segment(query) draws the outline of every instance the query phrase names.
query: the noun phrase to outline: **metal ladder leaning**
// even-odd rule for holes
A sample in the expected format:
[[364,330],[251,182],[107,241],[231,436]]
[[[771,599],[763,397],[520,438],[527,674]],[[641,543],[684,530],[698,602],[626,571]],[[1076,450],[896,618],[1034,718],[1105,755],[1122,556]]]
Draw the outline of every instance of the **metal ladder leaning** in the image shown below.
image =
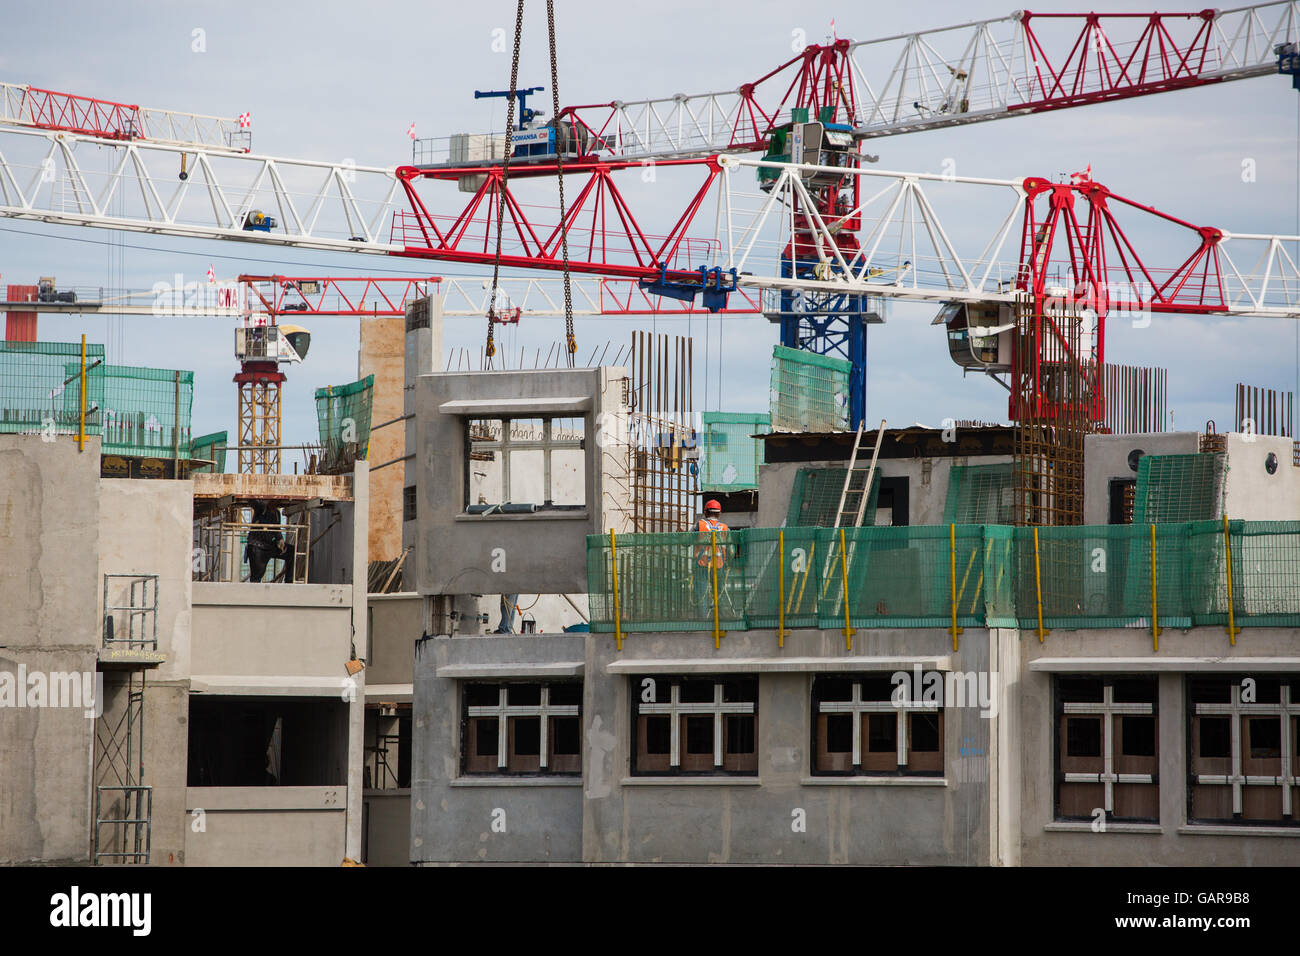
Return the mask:
[[[870,465],[867,471],[864,484],[860,489],[851,488],[859,453],[862,449],[863,423],[859,424],[836,515],[835,528],[846,527],[845,518],[847,517],[846,504],[853,510],[853,528],[861,526],[872,483],[885,428],[885,422],[883,419],[877,434]],[[849,505],[851,495],[857,495],[856,508]]]
[[[863,424],[859,424],[847,470],[834,525],[835,530],[846,526],[845,519],[851,512],[853,519],[852,528],[861,527],[872,484],[885,429],[886,421],[882,420],[877,433],[871,461],[866,473],[863,485],[859,490],[851,487],[862,445]],[[822,577],[824,594],[830,589],[832,581],[831,575],[835,567],[835,547],[833,543],[827,554]],[[856,541],[840,554],[840,559],[843,563],[842,579],[847,581],[849,566],[852,562]],[[843,606],[837,603],[834,613],[838,616]],[[847,594],[841,593],[840,600],[847,600]],[[846,639],[851,632],[846,623]],[[857,495],[856,504],[851,500],[853,495]]]

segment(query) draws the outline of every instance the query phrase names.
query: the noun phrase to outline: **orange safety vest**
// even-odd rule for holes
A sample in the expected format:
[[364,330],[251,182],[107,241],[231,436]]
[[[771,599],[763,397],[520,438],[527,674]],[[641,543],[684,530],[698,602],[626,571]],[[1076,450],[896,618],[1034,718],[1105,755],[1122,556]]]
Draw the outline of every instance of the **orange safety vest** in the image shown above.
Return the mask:
[[713,543],[713,533],[717,533],[718,541],[713,566],[719,569],[723,567],[725,556],[725,536],[729,529],[725,523],[718,519],[700,518],[698,525],[700,537],[708,543],[697,547],[697,562],[700,567],[710,567],[709,553]]

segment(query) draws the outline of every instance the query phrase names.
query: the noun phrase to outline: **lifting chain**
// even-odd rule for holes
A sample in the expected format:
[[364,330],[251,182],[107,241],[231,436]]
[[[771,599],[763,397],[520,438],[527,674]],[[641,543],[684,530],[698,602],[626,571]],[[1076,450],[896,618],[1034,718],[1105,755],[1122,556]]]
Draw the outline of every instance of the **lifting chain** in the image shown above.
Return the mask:
[[[494,326],[497,320],[497,306],[499,290],[499,275],[502,250],[502,236],[503,216],[513,142],[513,136],[524,0],[517,0],[517,6],[509,96],[507,104],[506,138],[501,181],[497,199],[497,230],[493,276],[488,308],[488,326],[485,352],[489,369],[495,352],[494,335]],[[552,65],[554,71],[554,58],[552,54]]]
[[[552,85],[553,115],[555,134],[561,241],[563,260],[563,282],[565,309],[567,364],[571,369],[575,363],[574,354],[577,349],[574,327],[569,258],[563,172],[563,131],[561,123],[553,0],[547,0],[547,9],[550,64]],[[577,118],[569,120],[575,149],[578,142]]]

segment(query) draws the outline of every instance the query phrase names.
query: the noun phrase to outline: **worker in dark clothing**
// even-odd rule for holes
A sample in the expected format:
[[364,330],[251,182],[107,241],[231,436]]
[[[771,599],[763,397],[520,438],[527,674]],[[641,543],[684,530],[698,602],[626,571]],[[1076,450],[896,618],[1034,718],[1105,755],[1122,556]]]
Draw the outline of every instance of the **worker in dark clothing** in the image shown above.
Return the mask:
[[[250,570],[249,582],[262,582],[269,561],[275,558],[283,558],[285,554],[285,544],[281,532],[267,528],[261,528],[249,532],[244,555]],[[257,525],[273,525],[278,526],[281,522],[281,515],[278,508],[265,501],[258,501],[253,504],[252,524]]]

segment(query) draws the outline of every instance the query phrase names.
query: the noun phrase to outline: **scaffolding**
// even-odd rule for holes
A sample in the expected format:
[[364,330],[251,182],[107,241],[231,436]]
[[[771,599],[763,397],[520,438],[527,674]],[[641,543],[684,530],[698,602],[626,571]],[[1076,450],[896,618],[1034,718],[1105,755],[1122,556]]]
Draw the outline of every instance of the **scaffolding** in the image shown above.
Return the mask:
[[158,574],[122,574],[110,573],[104,575],[104,597],[103,601],[104,621],[103,643],[106,648],[122,644],[129,650],[157,650]]
[[307,583],[309,568],[310,534],[309,523],[293,524],[252,523],[223,514],[217,514],[196,521],[195,539],[200,558],[193,569],[193,580],[208,582],[247,583],[250,579],[250,569],[246,551],[249,535],[255,533],[281,537],[285,548],[268,561],[265,579],[270,583]]
[[[114,683],[120,708],[109,706],[106,691],[101,691],[96,703],[101,709],[95,728],[96,751],[94,769],[95,793],[92,838],[92,861],[96,865],[107,863],[149,864],[152,833],[152,786],[145,783],[143,751],[146,679],[146,668],[156,661],[132,660],[128,657],[124,666],[121,659],[114,658],[123,680]],[[102,646],[106,649],[157,650],[158,574],[104,574]]]

